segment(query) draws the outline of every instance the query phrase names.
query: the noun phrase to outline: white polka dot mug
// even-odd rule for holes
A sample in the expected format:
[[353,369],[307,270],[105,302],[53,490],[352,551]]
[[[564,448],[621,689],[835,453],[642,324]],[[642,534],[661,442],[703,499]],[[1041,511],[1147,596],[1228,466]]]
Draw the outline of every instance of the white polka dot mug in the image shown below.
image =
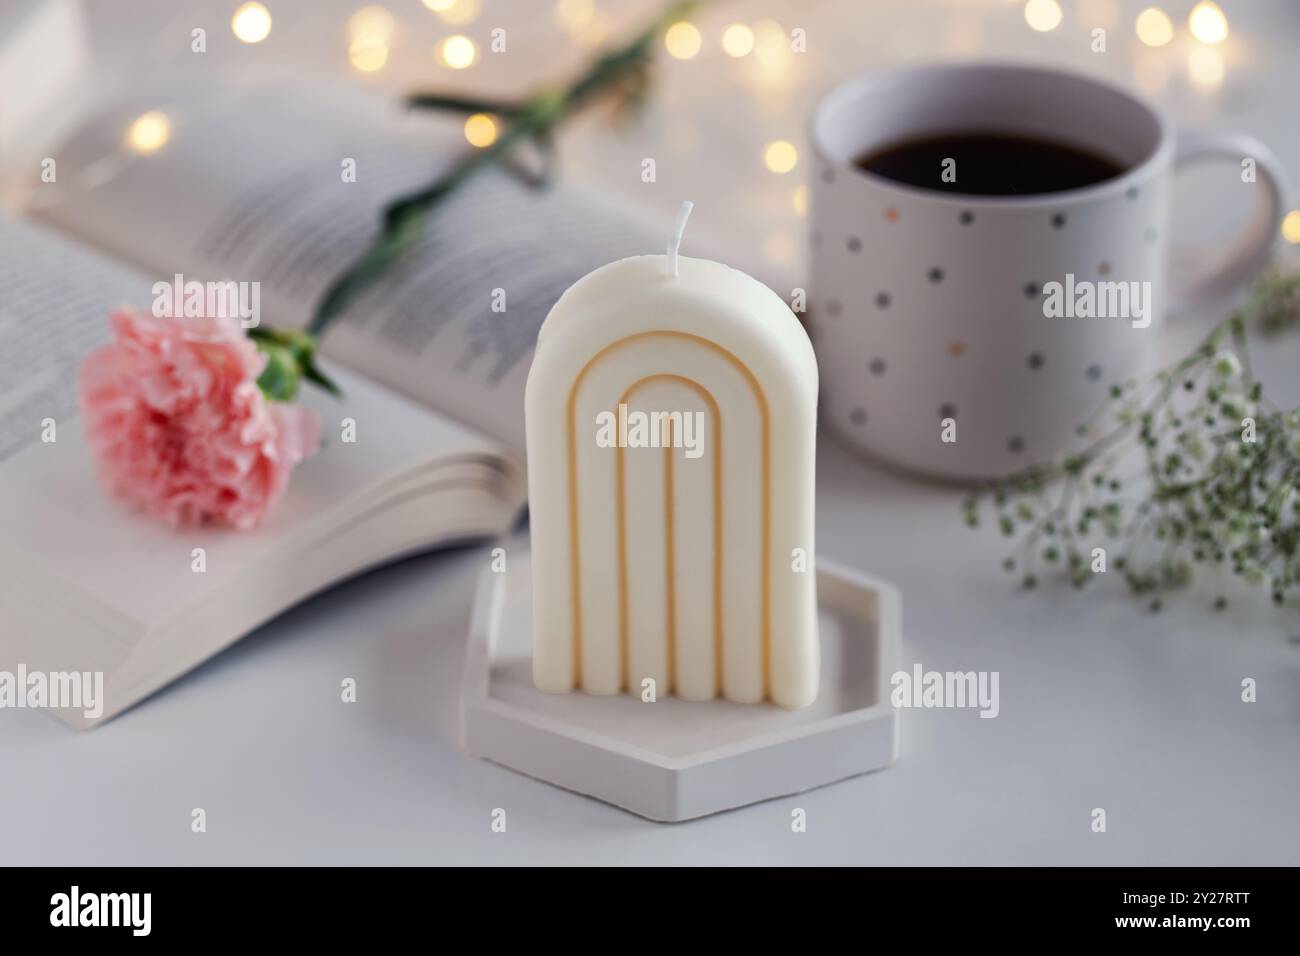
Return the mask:
[[[858,77],[829,92],[813,113],[812,244],[808,323],[820,366],[822,418],[850,444],[879,459],[931,476],[964,480],[991,478],[1051,459],[1071,446],[1078,425],[1096,409],[1110,385],[1154,366],[1163,312],[1187,302],[1226,291],[1267,260],[1279,230],[1286,190],[1280,165],[1268,148],[1246,136],[1229,133],[1174,133],[1163,114],[1125,91],[1080,75],[1027,66],[969,64],[922,67]],[[1012,195],[962,194],[962,169],[956,161],[935,163],[933,187],[910,185],[858,166],[859,158],[895,144],[960,133],[1031,137],[1104,156],[1116,171],[1103,181],[1063,191]],[[1167,271],[1168,191],[1174,169],[1202,159],[1228,160],[1231,183],[1248,183],[1255,195],[1254,215],[1241,235],[1227,237],[1213,267]]]

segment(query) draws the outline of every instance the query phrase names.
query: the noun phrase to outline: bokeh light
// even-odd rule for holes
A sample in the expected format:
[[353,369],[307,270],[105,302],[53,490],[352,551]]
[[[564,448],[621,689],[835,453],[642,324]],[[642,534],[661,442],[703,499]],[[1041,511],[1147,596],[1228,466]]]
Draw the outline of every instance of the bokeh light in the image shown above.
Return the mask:
[[764,252],[767,259],[772,262],[782,264],[791,262],[795,258],[797,251],[797,244],[791,236],[785,233],[771,233],[766,238],[764,244]]
[[764,150],[764,162],[767,168],[774,173],[783,174],[790,172],[797,165],[798,157],[797,149],[791,142],[784,140],[778,140],[768,143]]
[[1281,229],[1284,239],[1289,243],[1296,244],[1300,244],[1300,209],[1293,209],[1284,217]]
[[463,25],[471,23],[477,19],[481,11],[481,0],[428,0],[424,0],[426,7],[434,11],[445,21],[454,25]]
[[390,52],[390,43],[396,28],[395,19],[389,10],[379,5],[371,5],[357,11],[348,19],[348,32],[350,39],[348,50],[349,63],[358,71],[368,73],[380,71],[387,64]]
[[1147,46],[1158,47],[1166,45],[1173,39],[1174,29],[1172,19],[1161,9],[1155,6],[1146,8],[1140,12],[1135,22],[1135,31],[1140,41]]
[[1200,0],[1189,14],[1189,27],[1193,36],[1200,42],[1208,44],[1218,44],[1227,38],[1229,31],[1227,19],[1221,8],[1210,0]]
[[449,67],[458,70],[467,68],[473,64],[477,58],[477,48],[471,39],[462,35],[453,35],[445,39],[440,46],[440,57],[443,63]]
[[348,20],[348,33],[351,38],[372,37],[387,42],[391,39],[395,28],[395,21],[391,12],[385,7],[378,5],[371,5],[358,10]]
[[575,41],[581,46],[590,48],[599,46],[608,39],[610,31],[610,20],[607,14],[597,8],[589,20],[573,34]]
[[665,34],[664,41],[667,51],[672,57],[683,60],[692,59],[699,53],[702,45],[702,40],[699,30],[689,22],[682,21],[672,25]]
[[138,153],[145,154],[155,152],[163,147],[171,137],[171,123],[166,114],[158,110],[150,110],[135,119],[127,129],[126,142],[129,148]]
[[1134,81],[1146,94],[1154,96],[1163,92],[1170,85],[1171,67],[1166,58],[1151,51],[1140,51],[1134,66]]
[[783,72],[789,67],[794,55],[791,49],[789,36],[779,22],[769,19],[762,19],[755,24],[755,38],[754,55],[762,68],[774,74]]
[[738,58],[748,55],[754,48],[755,40],[753,32],[747,25],[740,23],[734,23],[727,27],[722,36],[722,46],[725,53],[730,56]]
[[1193,84],[1203,90],[1210,91],[1222,86],[1226,70],[1223,56],[1217,48],[1198,46],[1192,49],[1188,56],[1188,74]]
[[1055,29],[1061,22],[1063,15],[1060,5],[1054,0],[1028,0],[1024,9],[1024,17],[1029,26],[1036,31],[1045,32]]
[[558,0],[554,10],[554,17],[557,24],[571,32],[577,32],[587,25],[593,18],[595,14],[595,8],[593,0]]
[[1079,22],[1090,28],[1101,28],[1109,30],[1119,22],[1120,14],[1120,0],[1078,0],[1077,9],[1077,17]]
[[808,209],[808,186],[804,184],[796,188],[792,196],[792,205],[796,214],[800,217],[806,216]]
[[467,141],[473,146],[483,148],[490,146],[495,142],[498,136],[497,123],[492,116],[482,113],[477,113],[468,117],[464,124],[464,134]]
[[247,2],[237,8],[232,18],[231,25],[234,35],[243,42],[253,44],[263,41],[271,33],[272,21],[270,12],[263,4],[256,2]]
[[360,72],[376,72],[380,70],[386,65],[389,55],[389,47],[382,37],[377,35],[362,35],[350,41],[348,54],[351,65]]

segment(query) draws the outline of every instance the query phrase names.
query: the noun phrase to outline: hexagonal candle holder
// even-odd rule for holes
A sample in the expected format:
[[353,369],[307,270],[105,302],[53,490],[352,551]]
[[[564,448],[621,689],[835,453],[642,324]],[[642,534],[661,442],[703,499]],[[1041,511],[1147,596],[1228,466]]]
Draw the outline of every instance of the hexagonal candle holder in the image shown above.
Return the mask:
[[817,565],[818,634],[821,645],[820,693],[814,703],[800,710],[719,700],[691,701],[676,696],[556,694],[540,692],[533,683],[532,577],[528,553],[508,554],[505,573],[486,570],[479,582],[462,685],[463,744],[467,752],[561,787],[608,802],[654,821],[682,821],[824,785],[886,766],[898,756],[898,714],[889,702],[890,678],[899,664],[902,606],[895,587],[821,559]]

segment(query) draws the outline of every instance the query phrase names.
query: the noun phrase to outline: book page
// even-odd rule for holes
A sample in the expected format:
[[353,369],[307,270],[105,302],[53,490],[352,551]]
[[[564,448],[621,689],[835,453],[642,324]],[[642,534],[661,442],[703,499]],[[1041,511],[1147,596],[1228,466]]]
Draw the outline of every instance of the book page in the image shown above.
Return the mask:
[[0,216],[0,465],[28,444],[57,440],[60,431],[77,412],[76,373],[82,358],[108,338],[107,314],[115,305],[138,301],[149,294],[150,283],[142,276],[122,269],[48,231],[24,225]]
[[[381,209],[391,198],[422,187],[468,149],[457,117],[405,113],[394,103],[349,89],[238,81],[229,86],[173,89],[105,111],[79,131],[58,154],[59,183],[36,186],[34,215],[136,264],[156,281],[171,281],[175,273],[201,281],[229,280],[259,282],[262,324],[304,326],[331,280],[359,256],[376,230]],[[324,339],[326,355],[523,451],[523,391],[536,331],[561,292],[585,273],[616,258],[661,250],[644,230],[574,189],[532,190],[507,170],[486,169],[436,210],[417,246],[348,309]],[[134,119],[152,108],[168,116],[171,135],[159,149],[141,155],[123,140]]]

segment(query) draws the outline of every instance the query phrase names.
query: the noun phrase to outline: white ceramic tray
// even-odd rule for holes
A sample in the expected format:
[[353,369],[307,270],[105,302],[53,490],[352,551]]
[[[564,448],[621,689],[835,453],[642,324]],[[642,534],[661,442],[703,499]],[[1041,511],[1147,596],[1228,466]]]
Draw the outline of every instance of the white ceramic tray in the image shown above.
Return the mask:
[[531,665],[531,572],[527,552],[509,554],[506,573],[483,572],[476,598],[462,688],[463,745],[468,752],[564,788],[595,797],[656,821],[681,821],[816,787],[886,766],[898,756],[897,712],[889,703],[890,678],[898,665],[902,609],[896,589],[881,581],[819,560],[817,573],[822,670],[820,696],[811,707],[791,712],[772,705],[744,705],[724,701],[690,702],[667,696],[649,704],[631,695],[544,694],[533,688]]

